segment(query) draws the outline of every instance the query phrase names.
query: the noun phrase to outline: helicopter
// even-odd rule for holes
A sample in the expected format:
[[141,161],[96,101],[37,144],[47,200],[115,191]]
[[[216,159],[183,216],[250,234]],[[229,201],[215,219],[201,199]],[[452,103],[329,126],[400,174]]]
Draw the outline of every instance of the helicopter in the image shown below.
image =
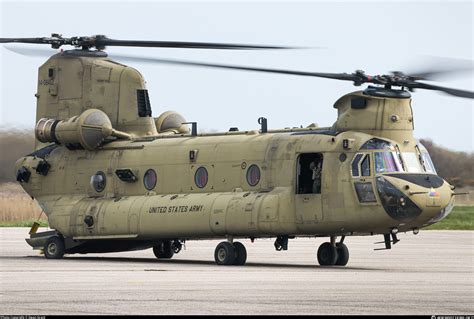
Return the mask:
[[349,260],[349,250],[344,241],[347,236],[383,235],[383,250],[399,242],[398,232],[414,232],[442,220],[453,210],[455,194],[454,187],[438,175],[426,148],[413,137],[414,123],[410,92],[419,89],[435,90],[454,96],[473,99],[473,92],[420,82],[429,77],[430,73],[409,75],[401,72],[372,76],[360,70],[350,73],[321,73],[149,58],[141,59],[157,63],[292,75],[349,81],[358,86],[369,84],[367,88],[344,95],[336,101],[337,119],[331,127],[319,127],[313,124],[303,128],[269,129],[267,118],[258,118],[260,129],[241,131],[234,127],[225,132],[198,133],[196,122],[189,122],[179,113],[169,110],[153,118],[150,100],[143,76],[136,69],[110,59],[104,49],[109,46],[155,47],[238,50],[266,50],[295,49],[290,47],[214,43],[118,40],[101,35],[65,38],[58,34],[40,38],[0,38],[0,43],[24,43],[47,44],[56,49],[66,45],[76,47],[53,55],[39,68],[34,151],[18,160],[15,165],[16,179],[31,197],[35,198],[47,217],[51,230],[38,233],[34,227],[26,241],[34,249],[42,250],[47,259],[61,259],[65,254],[117,252],[152,248],[157,260],[169,259],[181,251],[186,240],[223,239],[215,249],[214,258],[217,265],[244,265],[247,260],[246,247],[237,239],[275,238],[274,246],[277,251],[287,250],[289,240],[298,237],[329,237],[317,250],[317,262],[323,266],[346,266]]

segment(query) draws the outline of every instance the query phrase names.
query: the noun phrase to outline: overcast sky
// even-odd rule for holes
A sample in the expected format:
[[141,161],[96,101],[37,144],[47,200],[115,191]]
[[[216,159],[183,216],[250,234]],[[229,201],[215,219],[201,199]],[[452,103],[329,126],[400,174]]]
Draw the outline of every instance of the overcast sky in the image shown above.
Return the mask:
[[[325,48],[319,49],[288,51],[236,51],[127,48],[109,48],[109,53],[255,66],[326,72],[351,72],[361,68],[371,75],[397,70],[413,71],[434,65],[473,65],[473,2],[435,1],[381,3],[377,1],[315,2],[232,2],[228,1],[210,2],[133,2],[101,1],[72,2],[8,1],[0,0],[0,37],[41,37],[60,32],[66,37],[85,35],[104,34],[111,38],[288,45]],[[140,70],[147,81],[154,117],[167,110],[179,111],[188,121],[197,121],[200,129],[226,130],[234,126],[244,129],[258,128],[257,117],[268,117],[269,129],[305,125],[315,122],[322,126],[331,126],[338,115],[332,105],[341,95],[358,89],[348,82],[293,76],[175,66],[152,65],[144,63],[126,63]],[[415,137],[430,138],[437,143],[454,150],[473,151],[474,121],[473,100],[458,98],[435,92],[419,90],[412,95],[415,120]],[[33,128],[35,123],[35,97],[38,67],[45,61],[45,57],[25,57],[0,47],[0,128],[15,127]],[[454,77],[440,78],[436,84],[473,90],[474,77],[472,71]],[[437,59],[432,57],[452,58],[457,60]]]

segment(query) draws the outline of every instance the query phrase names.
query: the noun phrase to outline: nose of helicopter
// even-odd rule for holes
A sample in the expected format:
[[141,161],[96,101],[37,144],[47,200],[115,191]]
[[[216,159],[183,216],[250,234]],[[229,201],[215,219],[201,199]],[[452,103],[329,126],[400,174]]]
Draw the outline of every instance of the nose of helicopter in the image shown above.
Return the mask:
[[394,219],[403,223],[408,223],[412,226],[423,227],[438,222],[449,214],[453,208],[454,200],[453,192],[449,183],[448,183],[438,176],[429,174],[393,174],[377,177],[376,183],[378,192],[383,206],[388,215]]

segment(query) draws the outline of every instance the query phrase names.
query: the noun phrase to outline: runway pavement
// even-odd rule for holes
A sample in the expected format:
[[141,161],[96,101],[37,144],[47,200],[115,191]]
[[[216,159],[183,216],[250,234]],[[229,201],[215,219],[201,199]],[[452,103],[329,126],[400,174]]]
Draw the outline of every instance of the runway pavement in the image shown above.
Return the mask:
[[61,260],[48,260],[28,246],[24,240],[29,228],[0,228],[0,314],[239,314],[438,314],[474,314],[474,231],[421,231],[419,235],[399,234],[400,241],[392,250],[374,251],[374,242],[381,240],[381,236],[363,237],[348,237],[345,242],[350,249],[350,259],[347,267],[322,267],[317,264],[316,253],[318,246],[325,240],[321,238],[313,239],[302,238],[290,240],[288,251],[274,251],[273,240],[242,241],[247,248],[248,257],[246,266],[217,266],[214,262],[214,250],[219,241],[190,241],[186,243],[186,249],[169,261],[157,261],[151,250],[108,254],[70,255]]

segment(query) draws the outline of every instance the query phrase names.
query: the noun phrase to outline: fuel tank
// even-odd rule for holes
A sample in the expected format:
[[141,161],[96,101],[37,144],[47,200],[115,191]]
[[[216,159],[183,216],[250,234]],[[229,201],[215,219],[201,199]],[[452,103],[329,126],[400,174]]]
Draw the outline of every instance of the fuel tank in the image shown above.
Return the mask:
[[[291,220],[292,211],[285,208],[290,196],[290,189],[284,188],[277,188],[269,192],[230,192],[164,195],[156,195],[132,196],[117,198],[84,198],[74,202],[69,198],[62,201],[56,201],[49,215],[50,226],[66,236],[78,239],[149,239],[172,238],[189,238],[190,234],[195,238],[207,238],[220,237],[224,235],[247,236],[267,234],[269,235],[295,233],[294,220]],[[63,205],[68,202],[73,204]]]

